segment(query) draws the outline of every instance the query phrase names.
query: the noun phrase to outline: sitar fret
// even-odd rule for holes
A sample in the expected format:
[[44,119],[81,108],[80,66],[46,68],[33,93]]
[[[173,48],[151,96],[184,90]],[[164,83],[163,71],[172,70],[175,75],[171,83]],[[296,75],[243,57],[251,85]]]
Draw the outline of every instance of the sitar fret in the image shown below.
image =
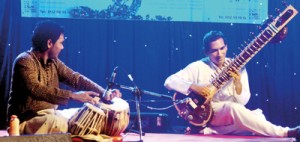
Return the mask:
[[[253,52],[254,53],[257,51],[255,46],[253,44],[248,48],[251,49]],[[254,48],[255,49],[252,48],[253,46]]]
[[242,55],[243,55],[242,53],[240,57],[239,55],[240,59],[242,59],[242,64],[245,60],[246,61],[243,57]]
[[255,53],[249,48],[246,48],[245,51],[247,54],[251,56],[251,55]]
[[269,29],[273,31],[273,33],[278,33],[279,32],[277,28],[278,27],[273,26],[275,25],[270,24],[269,28],[271,28]]
[[251,55],[252,54],[256,53],[252,50],[253,49],[249,47],[248,49],[249,49],[251,53],[252,51]]
[[259,46],[258,45],[259,48],[257,49],[261,48],[261,47],[264,43],[264,42],[261,38],[261,33],[256,39],[257,42],[256,42]]

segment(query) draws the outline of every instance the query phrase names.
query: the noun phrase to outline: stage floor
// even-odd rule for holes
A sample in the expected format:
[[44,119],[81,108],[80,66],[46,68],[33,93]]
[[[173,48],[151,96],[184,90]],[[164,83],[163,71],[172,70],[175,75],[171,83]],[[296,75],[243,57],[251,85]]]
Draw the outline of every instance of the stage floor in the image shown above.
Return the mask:
[[[273,138],[269,137],[253,136],[240,136],[220,135],[209,135],[193,134],[189,135],[183,134],[179,134],[159,133],[146,133],[144,137],[143,135],[142,138],[143,142],[262,142],[260,141],[267,142],[293,142],[297,141],[293,138]],[[140,135],[135,133],[127,133],[123,135],[123,142],[136,142],[140,141]],[[0,133],[0,137],[8,136],[7,132],[5,130],[1,130]]]
[[[220,135],[208,135],[194,134],[190,135],[182,134],[177,134],[157,133],[146,133],[144,137],[143,135],[142,138],[143,142],[262,142],[260,141],[267,142],[293,142],[297,141],[293,138],[273,138],[269,137],[253,136],[240,136]],[[135,133],[127,133],[123,139],[123,142],[130,142],[139,141],[140,139],[140,135]]]

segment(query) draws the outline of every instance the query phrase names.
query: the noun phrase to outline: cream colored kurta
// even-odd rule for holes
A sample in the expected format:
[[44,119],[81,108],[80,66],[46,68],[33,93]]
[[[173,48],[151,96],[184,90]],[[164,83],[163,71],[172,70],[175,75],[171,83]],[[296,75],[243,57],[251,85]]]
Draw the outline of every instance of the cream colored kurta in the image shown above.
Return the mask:
[[[254,110],[250,110],[245,107],[249,100],[251,95],[250,92],[248,80],[248,76],[245,68],[240,71],[241,77],[242,88],[242,92],[239,96],[235,91],[233,81],[231,80],[226,83],[223,88],[218,91],[215,95],[212,100],[213,116],[209,126],[204,129],[203,134],[236,134],[240,135],[247,134],[252,134],[268,136],[274,136],[283,137],[287,136],[288,127],[283,127],[275,125],[266,120],[260,109]],[[210,84],[213,75],[216,71],[220,69],[216,66],[207,58],[203,58],[190,64],[186,67],[174,74],[168,77],[165,82],[165,87],[172,90],[188,95],[189,91],[189,88],[192,83],[205,85]],[[226,60],[231,61],[227,58]]]

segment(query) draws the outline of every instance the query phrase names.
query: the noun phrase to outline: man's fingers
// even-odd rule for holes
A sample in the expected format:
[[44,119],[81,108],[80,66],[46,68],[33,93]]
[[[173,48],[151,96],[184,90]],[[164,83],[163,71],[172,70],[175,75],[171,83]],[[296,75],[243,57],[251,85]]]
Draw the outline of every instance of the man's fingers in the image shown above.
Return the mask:
[[237,79],[238,77],[238,73],[231,71],[229,71],[229,75],[234,78]]
[[97,102],[101,101],[100,100],[100,98],[98,97],[94,97],[92,100],[92,101]]
[[91,96],[99,96],[99,94],[95,92],[91,91],[87,91],[86,93],[87,93]]
[[91,91],[86,91],[88,92],[84,92],[88,95],[88,102],[94,105],[98,103],[100,99],[98,96],[99,96],[99,94],[95,92]]
[[100,102],[94,99],[93,98],[90,102],[94,105],[96,105],[100,103]]

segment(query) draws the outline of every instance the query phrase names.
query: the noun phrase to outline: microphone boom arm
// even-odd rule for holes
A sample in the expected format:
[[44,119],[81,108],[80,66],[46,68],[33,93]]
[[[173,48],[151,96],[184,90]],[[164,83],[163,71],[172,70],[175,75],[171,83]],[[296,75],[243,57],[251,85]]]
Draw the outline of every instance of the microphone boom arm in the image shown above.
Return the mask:
[[139,91],[139,93],[143,94],[147,94],[152,96],[164,98],[171,99],[172,101],[172,96],[167,95],[163,94],[161,94],[145,90],[137,88],[138,87],[132,87],[124,85],[117,84],[115,83],[114,85],[115,87],[123,89],[132,91],[133,92]]

